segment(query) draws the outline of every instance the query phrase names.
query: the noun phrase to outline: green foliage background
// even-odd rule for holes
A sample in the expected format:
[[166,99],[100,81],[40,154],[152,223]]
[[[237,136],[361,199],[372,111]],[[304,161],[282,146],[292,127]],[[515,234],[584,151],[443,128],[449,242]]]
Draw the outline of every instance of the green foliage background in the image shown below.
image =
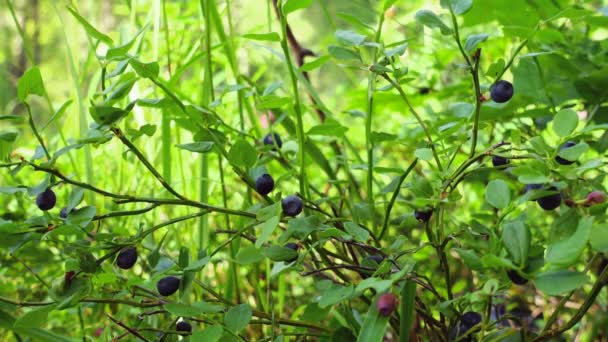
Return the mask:
[[[564,339],[605,340],[608,322],[604,264],[607,238],[606,203],[586,208],[582,203],[591,190],[605,191],[608,104],[608,7],[601,1],[546,0],[338,1],[286,1],[287,21],[299,45],[314,52],[299,69],[292,42],[287,40],[270,1],[209,0],[193,1],[4,1],[0,4],[0,167],[0,284],[0,340],[108,340],[129,332],[118,321],[152,340],[164,332],[168,341],[179,339],[172,331],[179,316],[193,319],[195,335],[182,339],[311,340],[406,340],[409,327],[398,324],[412,319],[414,335],[426,340],[446,340],[464,311],[477,311],[485,316],[477,335],[480,340],[548,339],[563,332]],[[477,100],[471,69],[454,38],[456,31],[472,65],[479,47],[479,91],[487,99],[493,82],[501,78],[513,82],[516,96],[505,104]],[[529,183],[551,184],[576,205],[546,212],[531,200],[548,193],[522,191]],[[168,274],[180,275],[185,286],[164,305],[165,313],[141,315],[158,309],[155,281]],[[280,216],[280,197],[298,192],[308,207],[298,219]],[[377,315],[374,302],[386,290],[399,295],[401,306],[389,321]],[[140,261],[129,271],[120,270],[111,262],[119,248],[135,243]],[[51,184],[57,195],[57,206],[45,214],[36,207],[35,196]],[[272,174],[277,187],[266,199],[251,189],[256,177],[265,172]],[[499,306],[512,315],[525,310],[524,323],[494,324],[490,313]],[[570,167],[555,163],[559,145],[570,140],[579,143],[567,158],[578,161]],[[275,248],[289,241],[301,244],[298,262],[280,262],[287,250]],[[269,131],[280,133],[284,146],[278,151],[260,142]],[[519,269],[531,282],[519,288],[505,276],[509,269]],[[415,209],[435,208],[429,226],[414,220]],[[491,155],[509,157],[510,167],[492,168]],[[63,206],[82,208],[64,221],[57,216]],[[365,256],[379,253],[387,257],[381,265],[366,264]],[[433,144],[409,107],[408,102],[429,129]],[[66,272],[78,272],[75,282],[65,286]],[[372,278],[360,272],[379,268]],[[426,8],[438,17],[419,15]]]

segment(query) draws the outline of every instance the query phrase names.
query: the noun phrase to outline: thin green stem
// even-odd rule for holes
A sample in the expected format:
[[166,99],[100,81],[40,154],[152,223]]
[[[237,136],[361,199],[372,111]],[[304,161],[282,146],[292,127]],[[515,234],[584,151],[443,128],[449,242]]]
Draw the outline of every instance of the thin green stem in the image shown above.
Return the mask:
[[[374,72],[370,72],[368,79],[368,83],[366,101],[365,134],[365,144],[367,152],[367,177],[366,181],[367,189],[367,199],[369,210],[372,214],[372,222],[374,222],[375,212],[375,205],[373,189],[373,184],[374,146],[372,139],[372,127],[374,103],[374,94],[376,78],[376,74]],[[384,13],[381,13],[375,33],[374,42],[377,43],[380,41],[384,19]],[[372,55],[372,65],[376,63],[378,56],[378,48],[374,47]]]
[[47,155],[48,160],[51,160],[51,156],[44,142],[35,125],[29,104],[26,102],[23,103],[26,108],[28,114],[28,118],[29,124],[33,132],[40,144],[45,153],[46,157]]
[[296,72],[288,46],[287,27],[287,20],[283,12],[282,5],[282,1],[279,1],[278,5],[279,19],[281,24],[282,34],[281,45],[289,71],[292,87],[294,102],[294,106],[293,108],[296,115],[297,122],[296,129],[296,133],[298,141],[298,160],[300,169],[299,173],[300,177],[299,183],[300,187],[300,193],[307,198],[310,198],[308,191],[305,158],[305,139],[302,114]]
[[410,111],[415,117],[419,124],[423,130],[426,136],[434,157],[436,163],[439,171],[443,172],[443,168],[436,150],[435,145],[429,130],[419,114],[416,111],[412,105],[400,84],[399,84],[388,76],[387,74],[382,74],[382,77],[386,79],[399,93],[401,97],[404,101],[408,107]]
[[393,207],[401,189],[401,187],[404,181],[414,168],[419,160],[415,159],[408,168],[400,177],[397,185],[389,202],[387,206],[382,229],[378,236],[378,240],[381,240],[385,233],[387,229],[390,217],[390,214]]

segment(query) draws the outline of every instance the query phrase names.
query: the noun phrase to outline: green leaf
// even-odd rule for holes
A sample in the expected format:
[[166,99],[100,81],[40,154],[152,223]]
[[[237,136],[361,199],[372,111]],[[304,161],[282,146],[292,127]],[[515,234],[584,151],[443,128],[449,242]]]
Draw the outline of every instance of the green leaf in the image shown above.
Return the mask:
[[46,324],[48,314],[56,308],[56,304],[30,310],[21,317],[17,318],[13,326],[15,328],[38,328]]
[[108,106],[93,106],[89,108],[89,112],[91,116],[98,124],[107,125],[111,125],[115,123],[124,117],[130,112],[134,105],[132,102],[126,109]]
[[503,223],[502,228],[502,240],[514,263],[523,267],[528,259],[528,254],[531,238],[530,231],[524,223],[520,221],[515,221],[513,222]]
[[348,128],[343,126],[336,122],[332,122],[328,120],[329,121],[319,125],[314,126],[308,130],[307,135],[317,135],[324,136],[339,137],[343,137],[348,130]]
[[561,267],[566,267],[575,263],[579,258],[589,239],[590,232],[593,221],[593,217],[584,217],[579,220],[577,230],[570,237],[554,242],[548,246],[545,258],[546,262]]
[[357,342],[382,342],[383,340],[389,317],[387,317],[380,315],[377,309],[377,304],[378,300],[382,294],[379,293],[368,309],[365,320],[357,338]]
[[210,141],[200,141],[196,142],[183,144],[177,144],[176,147],[187,150],[188,151],[198,153],[206,153],[212,150],[214,143]]
[[440,29],[440,30],[443,35],[447,35],[452,34],[453,30],[444,23],[433,11],[429,10],[419,10],[415,15],[415,19],[422,24],[432,29],[436,28]]
[[270,41],[279,42],[281,39],[278,33],[274,32],[269,32],[271,33],[255,34],[247,34],[243,35],[243,38],[254,40],[263,41]]
[[509,188],[507,184],[502,180],[498,179],[490,182],[488,184],[485,191],[485,197],[488,203],[494,207],[498,209],[502,209],[506,208],[509,204],[511,200],[511,193]]
[[28,70],[20,77],[18,81],[17,88],[18,99],[23,102],[27,99],[28,95],[33,94],[41,96],[44,96],[45,90],[41,74],[39,69],[36,65]]
[[465,42],[464,47],[465,50],[470,53],[475,49],[477,45],[487,40],[489,36],[488,34],[473,34],[469,36],[468,36]]
[[190,337],[190,341],[199,341],[214,342],[219,341],[222,336],[223,332],[223,326],[217,325],[207,327],[203,330],[198,330],[192,333]]
[[563,294],[576,289],[582,286],[588,281],[588,277],[584,273],[572,271],[563,270],[561,271],[551,271],[540,274],[534,279],[534,283],[538,289],[545,293],[545,294],[554,296]]
[[266,242],[270,239],[280,220],[279,216],[275,216],[260,224],[261,232],[256,241],[255,244],[256,247],[259,248]]
[[386,49],[383,54],[388,58],[390,58],[396,56],[400,56],[404,54],[408,45],[407,41],[406,43],[400,44],[395,47],[390,49]]
[[131,66],[139,76],[146,78],[153,79],[157,78],[159,71],[159,66],[158,62],[144,63],[139,61],[135,59],[131,59],[130,64]]
[[441,0],[440,3],[443,8],[452,9],[453,13],[457,15],[461,15],[467,12],[471,9],[473,2],[473,0]]
[[295,259],[298,255],[297,251],[290,248],[281,246],[274,245],[263,249],[262,254],[273,261],[289,261]]
[[66,224],[70,224],[82,227],[83,228],[87,226],[92,220],[96,214],[96,206],[86,206],[81,208],[80,208],[70,212],[66,220]]
[[293,12],[301,9],[306,8],[312,4],[313,0],[288,0],[283,3],[283,11],[284,15],[286,15]]
[[433,154],[431,149],[429,148],[420,148],[415,150],[415,156],[420,159],[423,160],[428,161],[432,159],[433,158]]
[[561,137],[565,137],[571,134],[576,128],[578,124],[579,119],[575,111],[571,109],[561,109],[555,116],[553,120],[553,129],[556,134]]
[[97,39],[109,45],[113,45],[113,40],[108,36],[100,32],[96,29],[74,9],[67,5],[67,9],[83,27],[89,36],[93,38]]
[[228,329],[232,331],[237,333],[243,330],[249,323],[251,319],[252,315],[252,311],[251,307],[247,304],[241,304],[230,308],[224,317],[224,322]]
[[206,302],[200,301],[202,302],[197,302],[191,305],[197,310],[198,310],[199,314],[203,314],[216,313],[223,311],[223,306],[217,304]]
[[339,285],[335,285],[330,288],[324,291],[321,295],[319,302],[319,307],[324,308],[338,303],[349,298],[354,292],[354,285],[344,286]]
[[131,40],[124,44],[120,46],[115,47],[108,49],[105,57],[107,60],[122,59],[127,56],[128,51],[129,51],[136,41],[138,36],[142,34],[149,26],[145,25],[135,34]]
[[252,167],[256,163],[257,159],[257,154],[254,148],[246,141],[241,139],[236,142],[232,147],[229,152],[229,158],[231,163],[237,166],[248,169]]
[[415,309],[416,287],[416,283],[411,280],[406,280],[401,291],[400,310],[400,331],[399,329],[400,342],[405,342],[409,341],[410,331],[415,318]]
[[187,267],[184,268],[184,271],[189,272],[197,272],[201,270],[209,262],[210,258],[208,257],[204,257],[200,259],[189,263]]
[[357,224],[353,222],[349,221],[348,221],[344,223],[344,227],[347,232],[354,237],[354,239],[360,242],[365,243],[366,243],[369,238],[369,232],[366,230],[362,228]]
[[334,35],[339,43],[346,46],[360,46],[365,40],[365,36],[349,30],[337,30]]
[[238,263],[243,264],[249,264],[256,263],[264,259],[264,256],[261,251],[254,246],[249,246],[244,248],[240,248],[235,258]]
[[189,262],[189,249],[186,247],[182,246],[180,249],[180,251],[178,259],[178,266],[182,269],[188,266]]
[[330,55],[339,60],[356,60],[361,61],[361,57],[359,53],[353,50],[337,46],[330,45],[328,48],[328,51]]
[[558,152],[558,156],[567,160],[571,161],[575,161],[579,159],[581,155],[585,153],[589,148],[589,145],[583,142],[571,147],[563,149]]
[[493,78],[497,77],[503,70],[506,64],[504,59],[500,58],[495,62],[490,65],[485,73],[488,77]]
[[524,165],[524,166],[517,167],[512,170],[513,175],[518,176],[518,181],[524,184],[540,184],[549,183],[551,180],[546,172],[546,170],[538,168],[531,166]]
[[592,228],[590,232],[589,239],[591,245],[596,251],[604,253],[608,253],[608,224],[601,224]]
[[468,250],[457,248],[453,248],[460,256],[463,260],[466,266],[474,270],[479,270],[483,268],[483,264],[480,257],[472,250]]
[[268,95],[260,97],[260,101],[255,105],[259,109],[269,109],[280,108],[290,103],[291,99],[287,97],[280,97],[276,95]]
[[321,66],[331,59],[332,58],[328,55],[323,55],[316,59],[309,62],[303,64],[299,69],[303,72],[308,72],[313,70]]

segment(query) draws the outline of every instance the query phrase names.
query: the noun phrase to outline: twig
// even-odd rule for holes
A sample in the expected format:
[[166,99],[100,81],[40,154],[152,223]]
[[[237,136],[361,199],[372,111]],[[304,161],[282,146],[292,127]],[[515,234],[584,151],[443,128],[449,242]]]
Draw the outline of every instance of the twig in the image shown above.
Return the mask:
[[147,339],[142,335],[135,329],[129,327],[125,324],[120,321],[117,320],[108,314],[106,312],[106,315],[111,321],[125,329],[130,333],[146,342],[150,340]]

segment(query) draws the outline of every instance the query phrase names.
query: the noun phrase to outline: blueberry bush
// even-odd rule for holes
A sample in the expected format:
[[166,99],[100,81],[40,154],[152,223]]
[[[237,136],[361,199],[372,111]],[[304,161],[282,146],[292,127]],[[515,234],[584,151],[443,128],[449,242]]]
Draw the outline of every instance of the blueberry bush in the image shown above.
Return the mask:
[[605,341],[608,336],[608,225],[606,214],[608,127],[608,6],[601,0],[226,0],[58,1],[4,0],[0,11],[4,39],[0,53],[0,210],[0,341]]

